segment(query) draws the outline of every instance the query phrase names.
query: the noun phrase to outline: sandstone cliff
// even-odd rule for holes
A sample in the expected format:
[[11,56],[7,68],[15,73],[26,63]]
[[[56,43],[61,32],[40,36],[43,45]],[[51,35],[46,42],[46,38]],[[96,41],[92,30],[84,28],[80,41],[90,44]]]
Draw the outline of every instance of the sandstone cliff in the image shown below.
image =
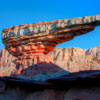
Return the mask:
[[[9,51],[8,52],[18,58],[15,60],[13,60],[13,64],[15,63],[15,70],[14,67],[6,67],[11,69],[6,70],[10,72],[11,72],[11,76],[17,76],[21,78],[30,78],[33,80],[45,80],[51,78],[60,76],[65,75],[70,73],[68,72],[74,72],[82,70],[90,70],[99,69],[98,65],[95,61],[94,54],[91,60],[91,58],[90,55],[86,57],[85,58],[85,54],[84,50],[77,50],[77,47],[75,50],[72,48],[70,48],[63,53],[67,52],[68,53],[67,57],[64,58],[63,56],[66,55],[67,54],[63,54],[59,59],[59,53],[57,57],[56,56],[57,61],[54,63],[53,59],[48,56],[48,52],[49,53],[54,49],[57,44],[60,44],[66,41],[69,41],[73,39],[74,37],[85,34],[95,29],[95,27],[100,26],[100,15],[93,15],[95,16],[90,16],[80,17],[69,19],[63,19],[52,21],[35,23],[31,24],[26,24],[16,25],[2,30],[1,34],[2,38],[2,41],[5,46],[5,49]],[[3,61],[3,62],[5,66],[5,61]],[[80,57],[76,56],[79,54],[79,56]],[[80,52],[81,52],[80,55],[79,52]],[[92,59],[92,63],[91,61]],[[95,68],[94,66],[95,64]]]
[[10,75],[12,70],[14,69],[16,64],[15,63],[15,57],[10,54],[9,53],[6,49],[2,49],[0,52],[0,76],[9,75]]
[[58,48],[58,47],[53,50],[53,51],[49,53],[49,56],[52,57],[55,63],[56,64],[63,68],[63,69],[67,70],[71,72],[74,72],[84,70],[97,70],[95,69],[99,70],[100,68],[100,47],[98,47],[100,46],[96,47],[86,50],[87,49],[75,48],[71,47],[65,48]]
[[[75,72],[83,70],[97,70],[95,69],[99,70],[100,68],[100,46],[99,46],[97,47],[96,47],[88,49],[75,48],[75,47],[62,48],[56,47],[53,51],[48,54],[51,58],[53,58],[55,64],[56,64],[65,70],[67,70],[71,72]],[[15,68],[16,64],[15,65],[15,60],[16,58],[10,54],[9,53],[7,50],[3,49],[0,52],[0,76],[6,75],[10,75],[11,73]]]

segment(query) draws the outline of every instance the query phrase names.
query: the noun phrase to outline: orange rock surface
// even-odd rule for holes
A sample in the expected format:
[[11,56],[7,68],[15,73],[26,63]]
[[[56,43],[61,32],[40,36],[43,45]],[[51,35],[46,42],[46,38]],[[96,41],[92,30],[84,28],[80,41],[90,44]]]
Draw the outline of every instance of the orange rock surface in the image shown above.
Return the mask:
[[88,49],[82,49],[78,47],[74,48],[76,47],[61,48],[58,47],[53,50],[53,51],[48,54],[53,60],[55,64],[59,66],[65,70],[69,71],[70,72],[76,72],[88,70],[100,70],[100,55],[99,57],[100,51],[100,46],[99,46],[97,47],[96,47]]
[[[100,51],[100,47],[98,47],[100,46],[88,49],[84,49],[72,47],[64,48],[59,48],[57,47],[52,51],[48,54],[53,61],[55,65],[59,65],[57,66],[64,70],[66,71],[73,72],[78,72],[84,70],[84,71],[87,70],[100,70],[100,55],[99,57]],[[13,71],[16,70],[16,64],[15,60],[18,59],[10,54],[9,53],[7,50],[3,49],[0,53],[0,76],[10,76]],[[35,70],[34,68],[33,72]],[[45,70],[45,65],[44,68]]]
[[[17,74],[21,74],[24,69],[23,75],[24,73],[25,75],[25,69],[27,69],[30,67],[28,66],[33,66],[31,69],[31,75],[40,74],[44,72],[47,73],[54,73],[58,71],[59,70],[63,70],[60,68],[58,68],[58,66],[54,64],[53,60],[47,55],[48,53],[54,49],[56,45],[62,43],[66,41],[72,40],[75,36],[78,36],[89,32],[93,30],[95,27],[96,26],[100,25],[100,15],[95,15],[97,16],[89,16],[76,18],[70,19],[65,19],[48,22],[35,23],[31,24],[27,24],[15,26],[8,28],[4,29],[1,34],[2,34],[2,40],[4,44],[6,49],[14,56],[17,57],[16,64],[17,73],[15,72]],[[34,72],[35,69],[37,69],[37,72]],[[42,70],[41,67],[41,66],[43,66]],[[48,64],[49,66],[46,65]],[[45,66],[47,67],[44,67]]]

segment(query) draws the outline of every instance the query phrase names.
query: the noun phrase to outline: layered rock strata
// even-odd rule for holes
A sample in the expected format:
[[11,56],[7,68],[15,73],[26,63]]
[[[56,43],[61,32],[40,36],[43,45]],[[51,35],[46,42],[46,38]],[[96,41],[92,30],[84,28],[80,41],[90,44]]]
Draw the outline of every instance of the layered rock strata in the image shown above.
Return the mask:
[[[70,19],[66,19],[58,20],[54,21],[37,23],[20,25],[7,28],[2,31],[2,39],[6,49],[14,56],[19,58],[16,61],[16,69],[19,69],[15,71],[14,70],[14,74],[19,74],[23,73],[23,75],[34,75],[46,73],[55,73],[59,71],[65,71],[56,65],[55,65],[53,61],[47,54],[51,51],[53,50],[56,45],[66,41],[72,40],[75,36],[81,35],[89,32],[93,30],[95,27],[96,26],[100,25],[100,15],[97,15],[93,16],[89,16],[76,18]],[[27,71],[30,65],[31,66],[30,71]],[[45,66],[47,67],[44,67]]]
[[16,68],[16,62],[15,64],[16,57],[15,57],[11,54],[5,49],[2,49],[0,52],[0,76],[10,76],[12,71]]
[[[60,68],[66,70],[64,71],[74,72],[78,72],[84,70],[100,70],[100,57],[99,55],[100,51],[100,47],[98,47],[100,46],[88,49],[84,49],[72,47],[64,48],[60,48],[56,47],[53,51],[48,54],[48,57],[49,55],[51,59],[53,59],[54,64],[59,66]],[[10,76],[12,72],[16,69],[16,67],[15,60],[18,59],[10,54],[9,53],[6,49],[3,49],[0,53],[0,76]]]
[[100,46],[98,46],[93,48],[87,49],[82,49],[78,47],[74,48],[76,47],[61,48],[58,47],[56,48],[48,54],[53,60],[55,64],[59,66],[65,70],[66,70],[70,72],[77,72],[85,70],[100,70]]

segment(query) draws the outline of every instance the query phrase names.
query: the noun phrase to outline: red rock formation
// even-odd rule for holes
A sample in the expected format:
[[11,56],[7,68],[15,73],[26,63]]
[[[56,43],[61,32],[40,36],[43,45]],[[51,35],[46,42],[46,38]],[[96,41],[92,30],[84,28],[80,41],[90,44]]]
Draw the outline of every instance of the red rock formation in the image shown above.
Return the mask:
[[16,58],[9,53],[6,49],[2,49],[0,52],[0,76],[10,76],[12,71],[15,69],[16,65],[15,60]]
[[[7,50],[14,56],[18,57],[18,59],[16,61],[16,67],[18,70],[16,74],[21,74],[23,70],[24,70],[23,74],[25,75],[26,73],[30,75],[34,75],[44,73],[54,73],[58,71],[59,70],[63,70],[60,68],[58,68],[58,66],[53,64],[53,60],[47,55],[49,52],[53,50],[56,45],[66,41],[72,40],[75,36],[81,35],[89,32],[93,30],[95,27],[96,26],[100,25],[100,15],[95,15],[97,16],[92,16],[69,19],[58,20],[56,21],[46,22],[30,24],[19,25],[4,29],[2,32],[2,37],[3,43],[4,43]],[[25,71],[25,69],[29,69],[29,66],[33,66],[31,70],[31,74],[27,73],[29,71]],[[36,68],[37,70],[38,71],[34,72]],[[41,68],[42,65],[42,70]],[[47,65],[48,63],[48,67]],[[46,64],[43,64],[44,63]],[[45,66],[47,67],[44,67]]]
[[[86,49],[77,48],[73,47],[63,48],[56,47],[53,51],[48,54],[49,55],[51,59],[53,59],[54,64],[58,65],[58,66],[67,71],[74,72],[80,71],[83,70],[99,70],[100,68],[100,55],[99,57],[100,52],[100,48],[99,46],[97,47],[91,48],[86,50]],[[0,53],[0,76],[7,76],[5,75],[9,76],[11,73],[16,67],[15,63],[14,62],[16,58],[10,54],[9,53],[7,50],[3,49]]]
[[100,70],[100,47],[98,46],[99,47],[95,47],[87,50],[79,48],[67,47],[69,48],[58,48],[58,47],[53,50],[53,51],[49,53],[49,55],[53,60],[55,63],[56,64],[65,70],[72,72],[75,72],[85,70]]

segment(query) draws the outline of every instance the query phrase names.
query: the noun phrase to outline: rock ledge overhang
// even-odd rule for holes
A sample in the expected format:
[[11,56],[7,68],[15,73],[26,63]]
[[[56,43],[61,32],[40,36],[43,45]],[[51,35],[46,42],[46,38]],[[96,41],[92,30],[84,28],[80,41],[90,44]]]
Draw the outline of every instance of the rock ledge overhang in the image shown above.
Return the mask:
[[62,43],[66,41],[72,40],[75,36],[78,36],[89,32],[93,30],[96,26],[100,25],[100,15],[94,15],[96,16],[91,16],[81,17],[70,19],[65,19],[47,22],[45,22],[30,24],[20,25],[4,29],[1,34],[2,34],[2,40],[4,44],[6,49],[14,56],[18,57],[15,62],[16,62],[16,67],[11,74],[11,75],[20,77],[24,78],[26,77],[35,80],[39,80],[43,81],[44,80],[49,79],[52,77],[57,77],[68,74],[70,72],[66,71],[55,64],[54,63],[52,59],[47,55],[49,52],[53,50],[56,45]]
[[21,37],[25,35],[25,36],[29,36],[33,34],[34,34],[34,38],[35,37],[35,33],[38,33],[38,37],[40,32],[41,33],[45,32],[48,34],[41,34],[44,35],[52,34],[54,32],[59,32],[56,30],[67,28],[78,26],[84,25],[88,25],[99,26],[100,24],[100,15],[95,15],[93,16],[77,17],[78,18],[66,19],[56,20],[54,21],[42,22],[30,24],[26,24],[18,25],[8,28],[4,29],[2,32],[2,37],[3,41],[5,39],[10,39],[11,37],[13,38],[17,38]]

